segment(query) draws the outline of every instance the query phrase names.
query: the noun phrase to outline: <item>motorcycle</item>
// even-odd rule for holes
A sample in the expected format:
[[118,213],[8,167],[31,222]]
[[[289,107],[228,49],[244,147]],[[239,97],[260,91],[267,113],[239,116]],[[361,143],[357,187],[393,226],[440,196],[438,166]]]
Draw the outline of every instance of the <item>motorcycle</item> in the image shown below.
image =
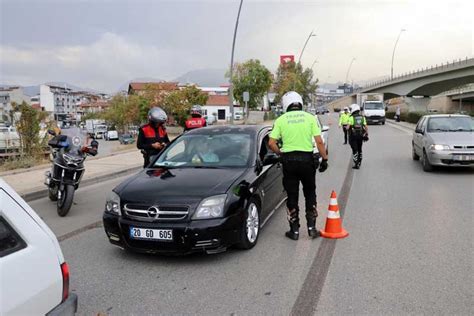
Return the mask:
[[84,165],[84,161],[88,155],[93,156],[97,155],[98,143],[94,138],[89,146],[83,144],[83,139],[80,134],[75,136],[61,135],[50,129],[47,134],[54,136],[48,143],[52,150],[52,160],[53,165],[51,171],[46,172],[45,184],[48,188],[48,195],[50,200],[57,202],[57,214],[62,217],[66,216],[72,206],[75,190],[77,190],[85,170]]

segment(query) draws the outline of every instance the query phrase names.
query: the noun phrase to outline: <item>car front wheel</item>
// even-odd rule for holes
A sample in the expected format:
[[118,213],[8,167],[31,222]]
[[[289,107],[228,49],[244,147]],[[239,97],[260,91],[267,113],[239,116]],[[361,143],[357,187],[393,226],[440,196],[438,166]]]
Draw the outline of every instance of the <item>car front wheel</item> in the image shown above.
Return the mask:
[[242,249],[250,249],[254,247],[257,243],[260,231],[260,208],[258,204],[255,200],[251,199],[245,211],[245,219],[243,222],[241,233],[241,239],[237,246]]
[[426,172],[431,172],[433,169],[433,167],[429,161],[428,157],[425,150],[423,150],[423,154],[422,161],[423,170]]

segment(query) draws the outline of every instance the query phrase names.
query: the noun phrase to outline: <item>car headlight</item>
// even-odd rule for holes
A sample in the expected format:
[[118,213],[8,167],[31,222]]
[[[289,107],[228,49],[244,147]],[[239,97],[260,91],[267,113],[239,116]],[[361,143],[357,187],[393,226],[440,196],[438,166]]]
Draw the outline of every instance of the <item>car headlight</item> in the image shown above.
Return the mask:
[[113,191],[111,191],[107,197],[106,201],[106,205],[105,207],[107,212],[118,215],[121,215],[120,204],[120,198],[118,194]]
[[227,196],[226,194],[221,194],[223,195],[218,195],[209,197],[202,200],[193,216],[193,219],[205,219],[218,218],[223,216],[224,211],[224,207]]
[[448,150],[450,149],[448,145],[444,145],[434,144],[435,145],[431,145],[430,148],[432,150],[440,151],[444,150]]

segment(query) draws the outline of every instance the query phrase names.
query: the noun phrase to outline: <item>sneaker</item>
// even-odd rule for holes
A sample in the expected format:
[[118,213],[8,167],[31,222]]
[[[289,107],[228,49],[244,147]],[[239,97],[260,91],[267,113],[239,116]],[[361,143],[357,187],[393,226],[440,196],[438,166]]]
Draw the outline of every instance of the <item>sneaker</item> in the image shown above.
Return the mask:
[[351,168],[354,169],[359,169],[359,165],[355,165]]

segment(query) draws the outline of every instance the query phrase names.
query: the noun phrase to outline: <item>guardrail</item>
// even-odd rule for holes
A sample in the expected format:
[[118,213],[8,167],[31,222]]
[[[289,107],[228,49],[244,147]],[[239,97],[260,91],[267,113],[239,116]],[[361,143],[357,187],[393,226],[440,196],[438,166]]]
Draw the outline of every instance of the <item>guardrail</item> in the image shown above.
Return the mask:
[[427,74],[441,70],[445,70],[457,67],[471,63],[474,65],[474,58],[469,58],[467,57],[464,59],[453,60],[451,63],[448,61],[439,65],[437,64],[434,66],[427,67],[401,74],[398,75],[391,78],[388,76],[383,79],[370,82],[363,86],[360,90],[386,85],[390,83],[399,81],[400,79],[413,78],[418,76],[422,74]]

